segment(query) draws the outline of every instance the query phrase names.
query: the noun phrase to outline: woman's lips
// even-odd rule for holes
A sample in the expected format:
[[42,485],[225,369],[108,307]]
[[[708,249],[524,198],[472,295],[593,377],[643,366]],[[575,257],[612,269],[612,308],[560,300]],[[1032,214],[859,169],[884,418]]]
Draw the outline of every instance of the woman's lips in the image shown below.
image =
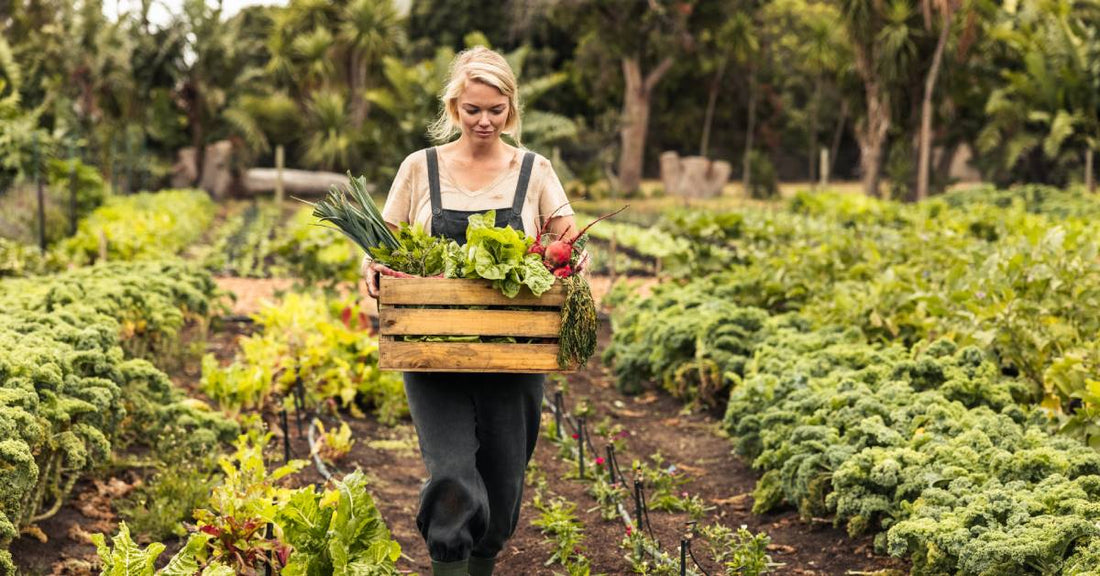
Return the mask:
[[485,137],[493,135],[493,131],[487,131],[475,130],[475,133],[480,136],[485,136]]

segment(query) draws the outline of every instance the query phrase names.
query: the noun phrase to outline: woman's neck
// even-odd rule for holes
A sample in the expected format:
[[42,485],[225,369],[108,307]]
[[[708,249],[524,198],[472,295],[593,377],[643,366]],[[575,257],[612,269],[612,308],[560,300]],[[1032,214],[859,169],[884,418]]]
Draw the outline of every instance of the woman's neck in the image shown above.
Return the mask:
[[500,138],[496,138],[488,142],[477,142],[472,139],[462,135],[453,143],[453,153],[461,158],[474,162],[487,161],[505,156],[507,152],[507,146]]

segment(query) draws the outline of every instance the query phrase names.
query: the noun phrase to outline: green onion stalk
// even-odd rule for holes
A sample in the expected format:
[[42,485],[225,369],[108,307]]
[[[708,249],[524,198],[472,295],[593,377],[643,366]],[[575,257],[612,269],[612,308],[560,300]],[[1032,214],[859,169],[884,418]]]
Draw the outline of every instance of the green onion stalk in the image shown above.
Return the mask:
[[399,242],[385,222],[378,208],[367,192],[365,179],[362,175],[355,179],[348,171],[350,197],[339,187],[335,185],[331,186],[326,198],[316,203],[310,203],[314,208],[313,215],[323,222],[331,223],[334,227],[358,245],[369,254],[372,249],[382,247],[393,250],[399,247]]

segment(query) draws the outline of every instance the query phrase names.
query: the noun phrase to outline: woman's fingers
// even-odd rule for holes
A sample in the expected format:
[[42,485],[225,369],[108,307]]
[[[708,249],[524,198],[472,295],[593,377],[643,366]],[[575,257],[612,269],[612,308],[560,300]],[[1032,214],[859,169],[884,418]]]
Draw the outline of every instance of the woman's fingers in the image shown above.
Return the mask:
[[368,295],[377,300],[379,291],[378,284],[379,272],[376,267],[378,265],[372,262],[371,265],[367,267],[365,278]]
[[580,256],[576,267],[576,271],[586,270],[590,260],[590,254],[587,250],[583,250]]

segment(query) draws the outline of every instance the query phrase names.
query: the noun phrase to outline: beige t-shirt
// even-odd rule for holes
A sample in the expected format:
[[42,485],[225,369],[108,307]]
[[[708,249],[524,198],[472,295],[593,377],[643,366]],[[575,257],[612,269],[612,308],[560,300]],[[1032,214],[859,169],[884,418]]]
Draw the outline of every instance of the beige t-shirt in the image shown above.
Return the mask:
[[[382,212],[385,222],[395,225],[402,223],[419,223],[429,232],[432,217],[426,154],[425,150],[419,150],[404,159],[393,182]],[[520,149],[514,156],[507,171],[486,187],[473,191],[461,190],[450,176],[446,159],[440,155],[439,167],[442,209],[465,211],[512,208],[524,152]],[[573,215],[573,211],[562,186],[548,159],[536,153],[521,215],[525,233],[535,237],[539,225],[560,207],[566,205],[557,211],[558,215]]]

